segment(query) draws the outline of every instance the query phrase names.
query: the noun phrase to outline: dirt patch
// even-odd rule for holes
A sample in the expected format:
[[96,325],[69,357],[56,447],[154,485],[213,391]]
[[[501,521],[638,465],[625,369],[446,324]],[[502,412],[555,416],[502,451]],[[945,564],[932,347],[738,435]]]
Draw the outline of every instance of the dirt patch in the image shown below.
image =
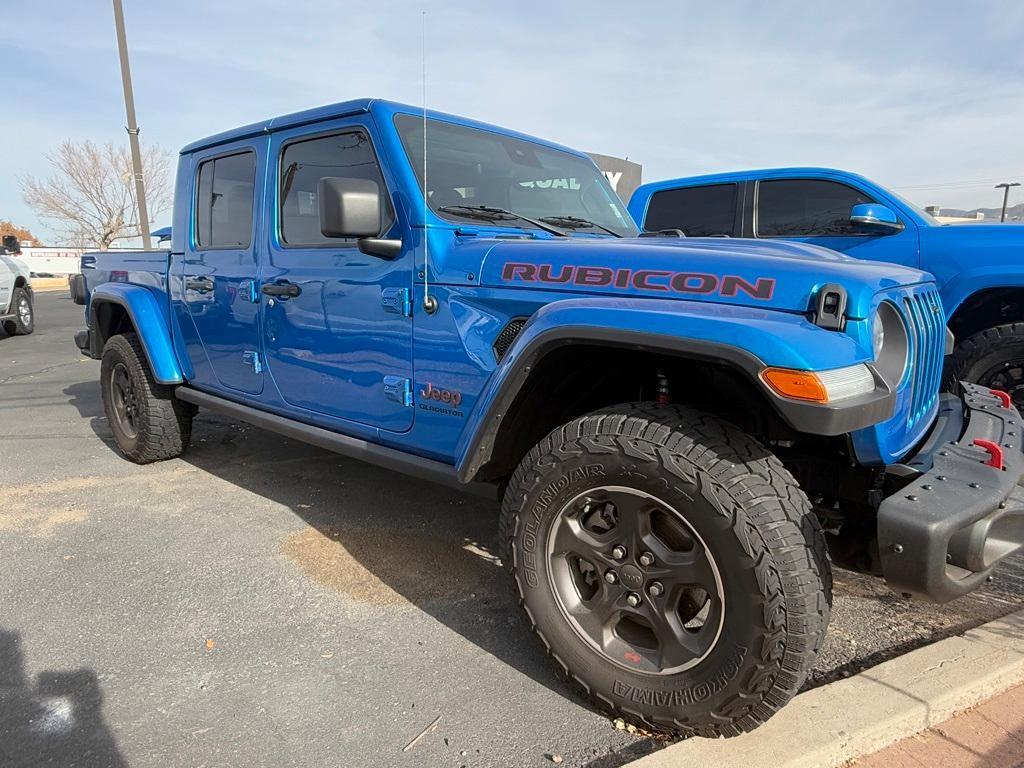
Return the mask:
[[61,527],[82,522],[89,518],[90,510],[103,496],[102,488],[116,486],[121,494],[128,488],[150,499],[172,496],[177,493],[178,477],[196,470],[171,466],[157,471],[147,471],[143,473],[118,477],[67,477],[38,482],[18,484],[2,488],[3,502],[0,506],[0,531],[13,531],[39,537],[53,536]]
[[305,529],[292,534],[282,542],[282,550],[313,581],[360,601],[383,606],[467,597],[490,586],[491,582],[502,577],[498,559],[476,542],[445,539],[415,530],[389,530],[330,527]]
[[100,485],[100,481],[93,478],[62,478],[51,481],[10,486],[4,490],[5,500],[0,510],[0,531],[15,531],[38,537],[52,536],[59,528],[84,521],[89,514],[66,496]]

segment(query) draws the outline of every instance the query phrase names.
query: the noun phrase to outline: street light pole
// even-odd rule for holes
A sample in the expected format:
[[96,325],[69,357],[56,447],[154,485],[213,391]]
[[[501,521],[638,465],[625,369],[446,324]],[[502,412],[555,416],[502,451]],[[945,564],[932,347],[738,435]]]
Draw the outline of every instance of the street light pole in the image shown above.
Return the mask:
[[1000,188],[1004,189],[1004,196],[1001,215],[1000,222],[1005,222],[1007,210],[1009,189],[1012,187],[1017,187],[1022,185],[1016,181],[1012,183],[1001,183],[996,185],[995,188]]
[[136,192],[138,219],[143,250],[151,250],[150,229],[146,201],[139,138],[139,129],[137,124],[126,39],[123,10],[121,0],[113,0],[114,15],[127,122]]

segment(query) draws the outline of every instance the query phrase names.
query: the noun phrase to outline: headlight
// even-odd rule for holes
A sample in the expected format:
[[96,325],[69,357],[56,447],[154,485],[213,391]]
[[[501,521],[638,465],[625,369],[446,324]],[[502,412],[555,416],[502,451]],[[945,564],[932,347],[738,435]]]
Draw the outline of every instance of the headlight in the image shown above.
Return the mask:
[[909,341],[906,324],[896,307],[888,301],[884,301],[879,306],[873,322],[872,340],[874,351],[876,368],[880,374],[891,387],[896,388],[901,380],[907,368]]
[[880,313],[876,313],[873,322],[872,334],[873,350],[876,361],[881,355],[885,340],[885,326]]

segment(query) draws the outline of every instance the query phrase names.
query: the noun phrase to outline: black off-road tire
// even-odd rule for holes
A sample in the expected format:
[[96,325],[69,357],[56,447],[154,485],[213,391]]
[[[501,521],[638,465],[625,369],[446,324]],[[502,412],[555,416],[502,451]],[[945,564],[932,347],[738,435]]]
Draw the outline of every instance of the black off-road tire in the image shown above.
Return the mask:
[[1018,406],[1024,405],[1024,322],[1005,324],[984,329],[956,343],[948,368],[949,374],[944,388],[948,391],[957,392],[956,383],[962,380],[1008,391]]
[[[102,356],[100,381],[105,412],[119,450],[127,458],[135,463],[144,464],[179,456],[188,446],[191,439],[193,407],[175,398],[172,387],[157,383],[153,377],[141,345],[135,332],[112,336],[106,343]],[[133,417],[130,421],[118,410],[114,379],[122,373],[131,389]]]
[[[14,289],[10,307],[15,316],[11,319],[3,321],[3,329],[9,336],[20,335],[30,335],[34,330],[34,305],[31,293],[20,286]],[[27,321],[22,315],[20,308],[22,302],[27,303],[28,311]]]
[[[640,403],[622,405],[576,419],[554,430],[528,453],[512,476],[503,500],[499,529],[505,564],[513,579],[515,593],[529,623],[560,672],[579,687],[603,710],[649,730],[710,737],[734,736],[760,726],[796,694],[809,673],[826,634],[831,608],[831,567],[821,527],[804,493],[780,461],[757,441],[726,422],[691,408]],[[709,653],[694,667],[658,676],[618,667],[585,642],[564,616],[549,577],[546,536],[566,503],[598,486],[611,484],[643,489],[683,512],[721,569],[724,608],[720,635]]]

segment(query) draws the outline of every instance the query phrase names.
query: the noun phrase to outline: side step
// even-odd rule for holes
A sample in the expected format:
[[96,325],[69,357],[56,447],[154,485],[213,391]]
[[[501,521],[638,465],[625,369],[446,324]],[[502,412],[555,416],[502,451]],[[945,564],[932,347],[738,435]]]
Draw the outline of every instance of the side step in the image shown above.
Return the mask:
[[261,410],[184,386],[178,386],[174,392],[178,399],[215,411],[261,428],[353,458],[419,478],[492,499],[496,498],[496,490],[493,485],[478,483],[465,484],[458,481],[454,466],[327,430]]

